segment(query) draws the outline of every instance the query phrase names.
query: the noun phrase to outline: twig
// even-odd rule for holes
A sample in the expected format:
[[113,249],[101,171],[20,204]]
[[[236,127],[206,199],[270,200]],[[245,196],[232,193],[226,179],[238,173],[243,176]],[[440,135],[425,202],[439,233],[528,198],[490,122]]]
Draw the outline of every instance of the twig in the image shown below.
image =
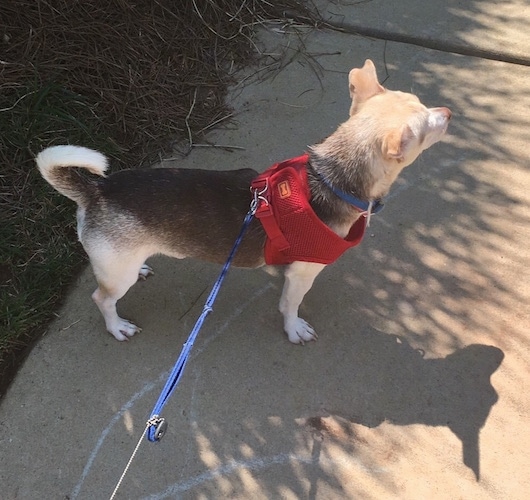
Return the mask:
[[192,103],[185,120],[186,127],[188,131],[188,138],[190,147],[194,146],[193,145],[192,134],[191,129],[189,125],[189,119],[195,106],[197,93],[198,88],[196,86],[194,93],[194,95]]

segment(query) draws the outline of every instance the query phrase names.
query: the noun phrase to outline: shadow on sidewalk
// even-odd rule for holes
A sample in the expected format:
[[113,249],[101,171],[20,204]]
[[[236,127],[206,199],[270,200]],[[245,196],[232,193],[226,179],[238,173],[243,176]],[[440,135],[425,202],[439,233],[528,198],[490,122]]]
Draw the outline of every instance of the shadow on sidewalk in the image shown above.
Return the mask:
[[[373,428],[386,421],[396,425],[421,424],[431,426],[447,426],[462,442],[464,464],[472,469],[478,481],[480,477],[480,456],[479,435],[493,406],[498,400],[497,393],[491,384],[490,377],[499,368],[505,354],[497,347],[475,344],[457,350],[444,358],[425,359],[420,351],[415,350],[398,336],[383,334],[373,330],[374,334],[364,335],[363,340],[356,345],[357,356],[364,362],[354,361],[351,375],[354,380],[363,381],[362,393],[356,394],[356,390],[347,395],[348,383],[329,401],[325,411],[354,423]],[[326,431],[325,417],[312,417],[306,422],[317,431]],[[365,362],[371,356],[372,362]],[[348,409],[343,407],[348,401]]]

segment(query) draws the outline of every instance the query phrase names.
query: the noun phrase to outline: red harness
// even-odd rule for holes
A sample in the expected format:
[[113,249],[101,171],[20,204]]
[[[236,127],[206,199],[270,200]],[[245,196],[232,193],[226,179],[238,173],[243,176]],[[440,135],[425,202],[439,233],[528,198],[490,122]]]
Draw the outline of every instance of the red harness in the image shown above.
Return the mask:
[[264,253],[266,263],[277,265],[300,261],[330,264],[339,258],[346,250],[359,244],[363,238],[366,226],[366,215],[361,215],[353,225],[345,239],[339,236],[320,220],[311,207],[309,202],[311,194],[308,187],[306,166],[308,161],[308,154],[275,164],[252,181],[252,190],[259,194],[259,204],[255,216],[259,218],[267,234]]

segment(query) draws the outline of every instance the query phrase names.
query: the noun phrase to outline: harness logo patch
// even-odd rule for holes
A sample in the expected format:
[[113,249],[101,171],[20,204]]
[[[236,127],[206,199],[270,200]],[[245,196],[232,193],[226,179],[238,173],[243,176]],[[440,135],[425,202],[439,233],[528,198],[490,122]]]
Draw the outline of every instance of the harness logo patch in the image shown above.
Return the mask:
[[283,181],[278,184],[278,189],[280,198],[283,199],[287,198],[291,196],[291,189],[288,181]]

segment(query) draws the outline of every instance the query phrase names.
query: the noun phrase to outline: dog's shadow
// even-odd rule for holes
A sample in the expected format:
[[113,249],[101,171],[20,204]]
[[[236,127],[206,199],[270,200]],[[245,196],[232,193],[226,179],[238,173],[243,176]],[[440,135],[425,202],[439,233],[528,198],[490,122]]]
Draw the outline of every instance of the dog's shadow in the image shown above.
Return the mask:
[[[479,432],[484,425],[492,407],[499,400],[490,378],[500,365],[504,357],[503,352],[496,347],[476,344],[457,350],[444,358],[426,359],[420,351],[414,349],[400,338],[371,330],[370,335],[363,335],[362,341],[356,344],[350,381],[359,381],[352,385],[342,382],[340,389],[329,387],[327,412],[368,427],[375,427],[385,421],[398,425],[422,424],[432,426],[447,426],[462,442],[464,464],[472,469],[478,481],[480,476],[479,455]],[[307,422],[317,429],[323,424],[318,416]]]

